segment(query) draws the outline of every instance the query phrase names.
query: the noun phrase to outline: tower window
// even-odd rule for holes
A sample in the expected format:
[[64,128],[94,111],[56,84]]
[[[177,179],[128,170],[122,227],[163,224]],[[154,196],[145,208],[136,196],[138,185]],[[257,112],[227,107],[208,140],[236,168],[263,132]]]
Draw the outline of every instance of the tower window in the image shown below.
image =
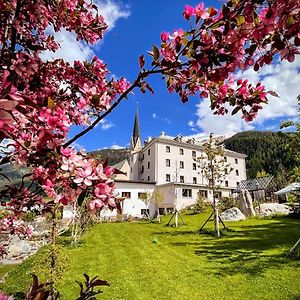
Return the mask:
[[150,160],[147,164],[147,168],[150,169]]
[[180,161],[180,169],[184,169],[184,162],[182,161]]
[[169,153],[170,153],[170,146],[166,146],[166,152]]
[[166,174],[166,182],[170,182],[170,174]]
[[192,151],[192,157],[196,157],[196,151]]
[[195,177],[193,177],[193,184],[197,184],[197,178]]
[[183,155],[184,153],[184,151],[181,147],[179,150],[180,155]]
[[236,176],[239,176],[239,170],[236,170]]
[[148,157],[150,154],[150,149],[148,149]]
[[193,170],[194,170],[198,169],[196,167],[196,163],[193,163]]
[[180,183],[184,183],[184,176],[180,176]]
[[166,166],[169,167],[170,167],[170,159],[166,159]]

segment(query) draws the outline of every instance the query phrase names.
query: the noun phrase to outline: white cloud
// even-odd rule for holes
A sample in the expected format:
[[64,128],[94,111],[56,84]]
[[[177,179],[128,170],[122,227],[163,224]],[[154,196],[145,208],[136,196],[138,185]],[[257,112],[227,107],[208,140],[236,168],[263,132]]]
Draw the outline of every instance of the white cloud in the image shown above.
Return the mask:
[[111,0],[99,0],[95,2],[98,7],[99,11],[99,12],[104,18],[106,23],[109,25],[108,30],[111,30],[115,25],[118,19],[123,18],[128,18],[130,15],[129,7],[125,6],[121,7],[120,4],[115,2]]
[[[42,55],[42,60],[48,60],[62,58],[66,61],[71,62],[75,60],[81,60],[79,61],[88,60],[95,55],[92,47],[86,43],[82,41],[76,41],[76,34],[64,30],[54,33],[52,28],[47,29],[48,34],[54,34],[55,38],[60,44],[60,48],[57,52],[45,51]],[[120,2],[117,3],[111,0],[99,0],[95,2],[99,10],[99,14],[103,16],[105,20],[108,25],[108,31],[114,28],[117,21],[121,18],[126,18],[130,16],[130,12],[128,6],[124,6],[122,7]]]
[[110,128],[115,126],[116,125],[111,122],[105,119],[102,119],[99,123],[101,126],[102,130],[106,130],[110,129]]
[[162,117],[156,113],[152,113],[152,118],[155,119],[165,122],[169,125],[173,124],[172,123],[170,119],[168,118]]
[[74,33],[69,32],[65,30],[60,31],[54,34],[56,41],[60,43],[60,47],[57,52],[45,51],[42,55],[42,60],[48,60],[60,58],[64,59],[65,61],[72,62],[75,60],[79,60],[81,61],[90,59],[94,54],[93,50],[86,43],[77,41]]
[[116,144],[114,144],[109,148],[112,149],[123,149],[126,147],[118,145]]
[[272,90],[277,92],[281,96],[278,98],[268,95],[269,102],[267,105],[263,105],[263,109],[259,111],[256,119],[252,123],[247,123],[241,118],[241,114],[220,116],[213,115],[209,107],[210,103],[207,99],[202,101],[197,105],[198,109],[196,114],[198,118],[196,124],[198,128],[208,133],[212,132],[216,134],[232,133],[247,130],[253,130],[258,125],[263,126],[266,122],[276,118],[293,118],[298,115],[297,106],[297,97],[300,93],[300,88],[298,83],[299,79],[300,58],[299,55],[293,63],[284,62],[264,67],[259,73],[254,71],[252,69],[242,73],[241,72],[237,74],[236,78],[247,78],[250,82],[255,83],[261,81],[263,85],[265,85],[267,90]]
[[188,126],[193,127],[195,126],[195,124],[191,119],[188,123]]

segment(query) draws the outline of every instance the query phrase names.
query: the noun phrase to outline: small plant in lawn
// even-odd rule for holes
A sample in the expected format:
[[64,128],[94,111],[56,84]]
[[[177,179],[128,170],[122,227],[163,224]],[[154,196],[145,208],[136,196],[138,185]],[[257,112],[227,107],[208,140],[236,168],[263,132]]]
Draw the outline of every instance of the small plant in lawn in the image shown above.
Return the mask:
[[98,279],[98,275],[93,278],[91,280],[87,274],[84,274],[85,280],[84,284],[76,280],[76,281],[80,288],[80,296],[75,300],[92,300],[96,299],[96,295],[103,293],[103,291],[99,289],[95,291],[94,289],[97,287],[102,286],[109,286],[109,284],[108,282],[104,280]]

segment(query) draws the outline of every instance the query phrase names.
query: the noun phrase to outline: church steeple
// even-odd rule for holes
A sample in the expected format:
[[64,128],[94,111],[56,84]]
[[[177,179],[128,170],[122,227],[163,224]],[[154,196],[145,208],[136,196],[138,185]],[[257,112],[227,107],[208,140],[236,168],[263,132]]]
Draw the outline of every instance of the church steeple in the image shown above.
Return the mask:
[[140,151],[142,147],[141,143],[140,134],[139,116],[138,112],[138,108],[137,108],[135,116],[133,131],[131,139],[130,149],[132,153],[135,152]]

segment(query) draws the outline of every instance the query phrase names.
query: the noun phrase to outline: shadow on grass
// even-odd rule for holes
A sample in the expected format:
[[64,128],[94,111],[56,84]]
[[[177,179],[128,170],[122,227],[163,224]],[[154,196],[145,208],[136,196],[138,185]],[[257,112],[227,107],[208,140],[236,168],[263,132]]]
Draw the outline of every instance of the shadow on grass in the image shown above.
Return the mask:
[[241,226],[240,230],[235,229],[230,231],[226,231],[226,236],[220,239],[208,240],[205,243],[199,244],[199,247],[195,250],[195,254],[204,257],[209,261],[217,262],[219,267],[211,271],[217,275],[230,275],[238,273],[246,273],[252,275],[257,275],[264,272],[267,268],[280,268],[285,265],[289,264],[296,267],[300,267],[300,261],[286,258],[287,253],[297,239],[300,234],[300,223],[294,220],[285,218],[272,218],[277,222],[260,223],[256,225],[247,225]]
[[155,232],[152,234],[159,235],[168,235],[172,236],[187,235],[193,235],[197,234],[197,231],[193,230],[176,230],[178,231],[173,231]]

